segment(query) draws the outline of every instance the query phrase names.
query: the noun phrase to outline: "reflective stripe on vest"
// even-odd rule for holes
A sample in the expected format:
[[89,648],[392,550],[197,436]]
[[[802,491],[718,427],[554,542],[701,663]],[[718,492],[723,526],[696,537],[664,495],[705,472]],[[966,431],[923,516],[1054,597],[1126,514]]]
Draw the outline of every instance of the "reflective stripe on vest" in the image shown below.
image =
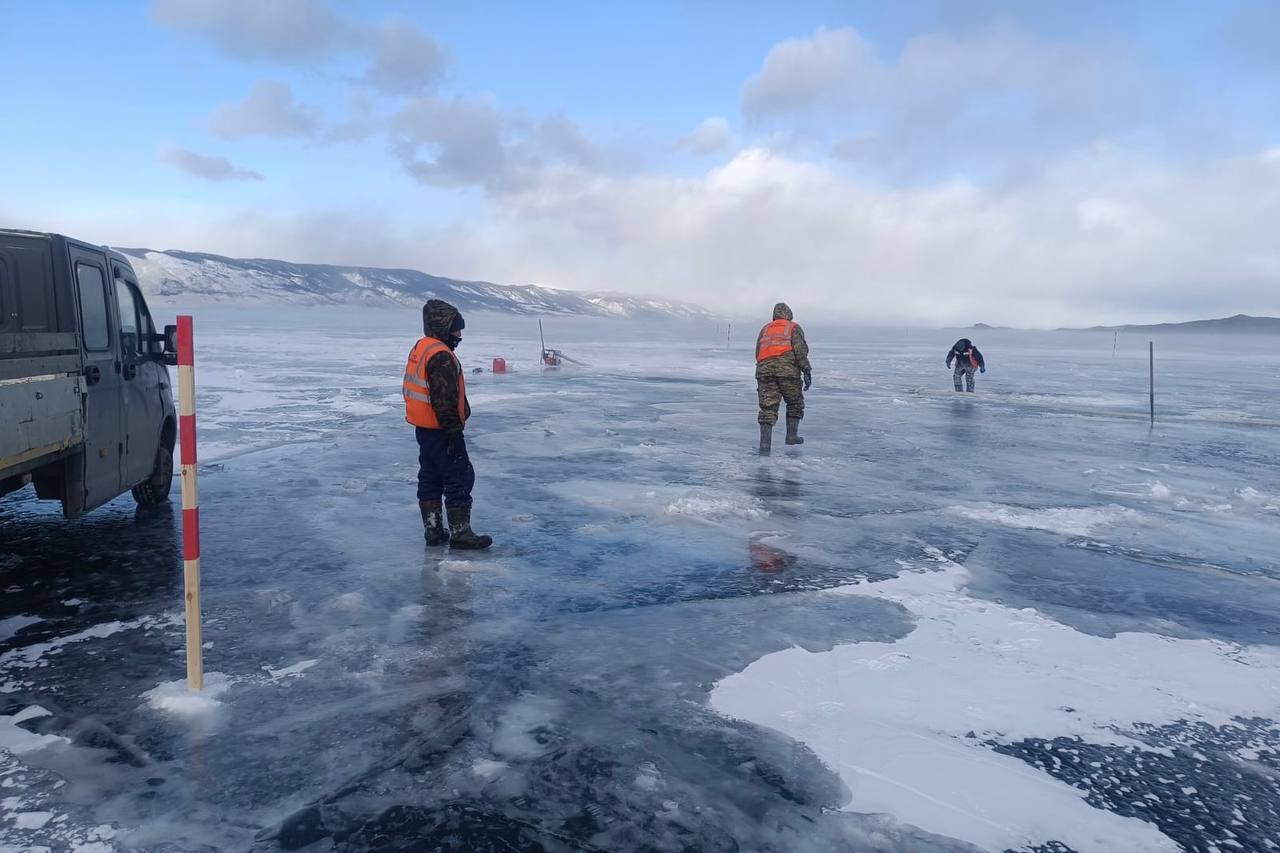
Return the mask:
[[758,344],[756,357],[758,363],[773,358],[788,354],[792,351],[792,333],[796,324],[791,321],[779,319],[771,322],[763,328]]
[[[439,352],[448,350],[447,345],[437,339],[424,337],[417,342],[409,355],[402,387],[406,408],[406,421],[416,426],[431,429],[441,428],[431,401],[428,373],[428,362]],[[461,365],[456,356],[450,351],[458,372],[458,412],[460,421],[465,424],[467,418],[465,380]]]

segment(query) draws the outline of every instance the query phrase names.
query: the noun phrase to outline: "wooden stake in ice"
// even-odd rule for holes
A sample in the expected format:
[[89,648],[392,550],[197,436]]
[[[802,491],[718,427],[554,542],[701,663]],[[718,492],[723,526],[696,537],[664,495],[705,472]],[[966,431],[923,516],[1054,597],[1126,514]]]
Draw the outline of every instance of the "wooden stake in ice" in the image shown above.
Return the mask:
[[1150,423],[1153,428],[1154,425],[1154,345],[1153,341],[1149,341],[1149,395],[1150,417]]
[[179,414],[184,577],[185,599],[187,675],[189,689],[203,689],[203,675],[200,584],[200,556],[196,442],[193,322],[190,315],[179,315],[177,319]]

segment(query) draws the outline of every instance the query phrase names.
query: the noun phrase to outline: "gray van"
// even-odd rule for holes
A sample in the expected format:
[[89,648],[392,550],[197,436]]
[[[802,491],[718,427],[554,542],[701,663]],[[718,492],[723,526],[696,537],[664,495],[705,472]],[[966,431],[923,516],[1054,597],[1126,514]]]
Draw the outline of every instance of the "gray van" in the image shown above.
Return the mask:
[[61,500],[64,517],[75,518],[130,490],[140,506],[166,503],[171,488],[177,423],[168,366],[176,363],[174,326],[158,335],[129,261],[117,252],[55,234],[0,230],[0,496],[32,484],[39,499]]

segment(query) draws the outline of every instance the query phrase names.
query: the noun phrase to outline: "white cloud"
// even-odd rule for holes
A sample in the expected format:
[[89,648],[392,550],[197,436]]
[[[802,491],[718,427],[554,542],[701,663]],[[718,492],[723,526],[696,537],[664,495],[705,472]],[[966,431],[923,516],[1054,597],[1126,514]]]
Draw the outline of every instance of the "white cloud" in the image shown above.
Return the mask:
[[360,55],[369,63],[360,81],[383,93],[394,95],[418,94],[436,83],[443,75],[450,59],[443,47],[408,18],[393,16],[375,25],[337,14],[326,0],[153,0],[152,15],[158,23],[208,40],[225,55],[238,60],[321,66],[348,54]]
[[491,278],[544,281],[577,288],[602,287],[699,299],[718,308],[754,313],[783,298],[800,311],[867,322],[964,323],[979,321],[1042,326],[1186,318],[1216,313],[1280,311],[1280,254],[1270,225],[1280,214],[1277,171],[1260,156],[1214,162],[1192,169],[1158,168],[1120,150],[1099,149],[1061,161],[1040,180],[997,190],[955,180],[907,190],[861,182],[825,166],[753,148],[697,179],[645,175],[608,178],[567,171],[501,201],[502,227],[451,250],[464,253]]
[[426,96],[409,100],[393,121],[393,147],[407,173],[424,184],[447,187],[477,184],[503,186],[513,179],[517,167],[507,143],[504,119],[492,102],[478,99],[468,100]]
[[851,28],[831,30],[820,26],[812,38],[790,38],[778,44],[769,51],[759,72],[747,81],[742,92],[742,109],[749,117],[798,111],[824,105],[839,105],[870,97],[883,86],[884,71],[874,47]]
[[292,90],[287,84],[275,81],[262,80],[255,83],[247,97],[243,101],[218,107],[210,117],[208,124],[214,134],[226,139],[238,139],[251,136],[286,137],[312,137],[319,131],[320,118],[316,110],[296,102]]
[[730,147],[733,141],[733,135],[728,121],[722,117],[716,116],[707,118],[697,126],[694,131],[680,141],[680,146],[702,156],[706,156],[719,153]]
[[502,194],[535,186],[545,172],[564,166],[579,168],[591,173],[616,171],[626,165],[626,155],[591,142],[573,123],[562,117],[529,120],[502,112],[490,99],[425,96],[408,100],[392,122],[392,148],[408,174],[423,184],[440,187],[480,186],[490,193]]
[[370,30],[367,37],[372,55],[372,63],[364,80],[377,89],[390,94],[412,94],[420,92],[437,82],[443,74],[448,62],[447,54],[439,44],[410,21],[404,18],[392,17]]
[[812,37],[787,39],[770,50],[759,71],[744,83],[741,110],[755,127],[791,127],[789,151],[826,146],[839,158],[882,166],[901,176],[962,171],[973,173],[1016,171],[1102,137],[1125,133],[1143,125],[1163,103],[1125,55],[1108,46],[1048,41],[1011,26],[990,26],[961,33],[925,33],[908,39],[896,57],[884,57],[854,29],[818,29]]
[[160,161],[188,174],[206,180],[218,182],[237,180],[263,181],[264,177],[261,173],[237,167],[226,158],[201,154],[174,146],[162,146],[158,155]]
[[311,62],[326,58],[348,35],[346,24],[321,0],[155,0],[152,5],[152,14],[160,24],[207,37],[224,53],[235,58],[249,60],[274,60],[288,62]]

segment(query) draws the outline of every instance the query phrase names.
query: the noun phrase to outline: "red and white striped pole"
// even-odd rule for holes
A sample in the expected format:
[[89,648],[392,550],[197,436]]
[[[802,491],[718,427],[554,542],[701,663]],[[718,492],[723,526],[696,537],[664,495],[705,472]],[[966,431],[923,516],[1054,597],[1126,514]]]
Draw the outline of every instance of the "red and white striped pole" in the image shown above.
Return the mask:
[[201,626],[199,518],[198,508],[193,326],[191,315],[179,315],[177,321],[180,460],[183,522],[182,526],[185,600],[187,676],[189,689],[198,690],[203,688],[202,635]]

